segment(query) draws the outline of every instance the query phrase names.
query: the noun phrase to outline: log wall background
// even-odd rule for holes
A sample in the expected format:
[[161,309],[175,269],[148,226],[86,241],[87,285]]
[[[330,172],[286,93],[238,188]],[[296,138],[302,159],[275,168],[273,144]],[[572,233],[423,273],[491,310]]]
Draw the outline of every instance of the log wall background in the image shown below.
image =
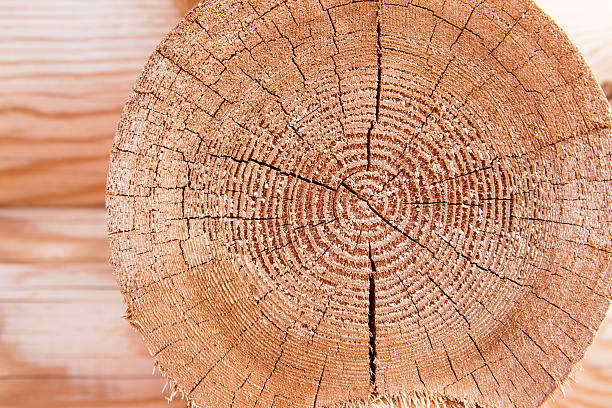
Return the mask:
[[[152,362],[139,337],[122,318],[124,306],[108,265],[109,250],[106,239],[104,193],[108,156],[119,114],[131,87],[151,50],[194,0],[0,0],[0,407],[167,407],[161,393],[165,380],[157,373],[152,376]],[[560,24],[585,55],[599,81],[612,83],[612,2],[608,0],[538,0],[538,4]],[[609,408],[612,404],[612,311],[582,365],[566,388],[567,398],[547,403],[546,407]],[[169,407],[185,406],[184,402],[174,401]]]

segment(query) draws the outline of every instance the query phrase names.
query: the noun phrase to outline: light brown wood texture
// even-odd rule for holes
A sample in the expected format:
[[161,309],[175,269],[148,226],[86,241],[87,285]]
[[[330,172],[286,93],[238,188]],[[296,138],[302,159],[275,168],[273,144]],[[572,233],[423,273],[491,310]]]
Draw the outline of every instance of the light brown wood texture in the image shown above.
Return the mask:
[[539,0],[535,2],[556,21],[566,32],[572,41],[580,50],[587,60],[596,77],[602,82],[612,81],[612,2],[605,0],[590,0],[578,2],[571,0]]
[[[107,170],[107,159],[120,112],[132,85],[152,49],[175,23],[180,15],[194,4],[194,0],[103,0],[89,1],[67,0],[4,0],[0,17],[0,174],[0,205],[55,205],[103,205],[104,182]],[[557,20],[583,52],[600,81],[612,81],[612,34],[612,25],[608,0],[584,0],[578,4],[574,1],[540,0],[539,4]]]
[[544,407],[549,408],[573,408],[577,407],[602,408],[609,407],[612,399],[612,308],[608,313],[594,343],[581,363],[581,367],[576,370],[572,380],[567,382],[564,392],[557,393],[554,400],[549,401]]
[[[161,392],[165,382],[157,373],[151,376],[152,364],[139,336],[120,317],[126,312],[120,295],[117,291],[107,259],[109,254],[105,234],[105,210],[52,209],[0,210],[0,230],[10,232],[0,235],[0,393],[4,396],[0,401],[0,406],[9,408],[58,408],[63,407],[86,408],[138,408],[169,407],[164,400],[169,394]],[[567,398],[546,404],[546,408],[608,408],[612,395],[612,314],[609,313],[603,329],[582,363],[584,370],[578,370],[566,388]],[[170,407],[184,407],[186,402],[177,400]]]
[[109,150],[120,110],[134,81],[151,51],[165,33],[177,22],[187,3],[183,0],[178,6],[172,0],[102,0],[90,1],[68,0],[4,0],[1,5],[0,24],[0,205],[102,205]]
[[[581,51],[596,77],[604,86],[608,99],[612,99],[612,17],[612,2],[605,0],[584,1],[578,2],[571,0],[540,0],[535,2],[557,22],[566,32],[572,41]],[[545,408],[606,408],[612,405],[612,311],[609,309],[607,316],[592,346],[571,380],[566,383],[564,393],[558,393],[554,399],[545,404]]]
[[411,406],[425,395],[435,402],[493,407],[538,407],[563,383],[584,354],[605,315],[612,292],[612,112],[599,85],[566,35],[532,1],[260,1],[244,2],[220,0],[199,4],[154,51],[124,110],[112,153],[107,189],[112,262],[128,306],[128,319],[142,335],[158,366],[194,405],[222,407],[364,407],[377,400],[399,407]]
[[[118,292],[108,262],[109,253],[105,231],[105,212],[101,209],[0,209],[0,284],[0,407],[159,407],[165,405],[160,393],[166,381],[158,374],[152,375],[151,357],[142,346],[142,340],[121,317],[126,313],[121,296]],[[185,404],[176,403],[171,406],[181,406]]]
[[[0,407],[14,408],[47,407],[168,407],[161,392],[165,381],[157,373],[151,377],[151,359],[138,335],[120,317],[126,312],[121,297],[111,289],[115,285],[107,259],[104,210],[77,210],[74,205],[102,206],[108,154],[122,104],[152,48],[173,25],[190,4],[159,0],[130,0],[50,1],[3,1],[0,13],[0,204],[13,206],[32,205],[72,206],[57,210],[35,209],[0,210],[0,285],[3,301],[0,306]],[[607,0],[562,1],[542,0],[537,3],[553,16],[580,48],[600,80],[612,79],[609,56],[612,24]],[[609,408],[612,397],[612,321],[609,315],[573,382],[566,387],[566,400],[546,403],[546,407]],[[171,407],[185,406],[185,402],[177,401]]]

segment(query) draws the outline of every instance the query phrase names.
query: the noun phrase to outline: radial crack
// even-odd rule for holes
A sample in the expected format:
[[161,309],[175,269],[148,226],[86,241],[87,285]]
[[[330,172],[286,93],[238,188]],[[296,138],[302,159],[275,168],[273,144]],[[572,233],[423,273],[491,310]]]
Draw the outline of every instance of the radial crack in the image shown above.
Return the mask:
[[370,381],[373,391],[376,392],[376,334],[375,313],[376,295],[375,280],[376,266],[372,256],[371,244],[369,244],[369,250],[368,255],[370,262],[371,271],[369,274],[369,303],[368,318],[369,340],[369,357]]
[[291,177],[305,182],[310,183],[329,190],[335,192],[337,189],[330,186],[312,179],[309,179],[298,174],[293,172],[285,171],[280,168],[265,162],[252,158],[248,158],[247,160],[239,159],[229,155],[227,155],[208,153],[209,156],[217,158],[222,158],[229,159],[238,163],[246,164],[249,163],[253,163],[258,165],[272,170],[284,176]]
[[371,134],[374,128],[375,122],[376,121],[372,121],[368,130],[367,134],[366,145],[367,165],[366,170],[369,171],[371,166]]
[[379,121],[380,107],[381,94],[382,76],[382,55],[381,32],[381,20],[382,4],[382,0],[378,3],[377,16],[377,28],[376,32],[377,38],[377,81],[376,104],[376,115],[375,119],[377,123]]
[[320,390],[320,388],[325,370],[327,364],[327,360],[328,356],[326,353],[325,358],[325,359],[318,382],[313,404],[313,408],[316,408],[318,397]]
[[370,126],[367,132],[366,148],[367,152],[367,171],[369,171],[371,166],[371,139],[375,124],[379,122],[382,76],[382,62],[381,27],[380,18],[382,6],[382,0],[378,2],[377,13],[377,26],[376,30],[377,42],[377,78],[376,95],[375,114],[375,118],[371,121]]
[[365,203],[372,212],[387,225],[401,234],[413,243],[417,245],[423,249],[429,251],[435,258],[435,253],[431,249],[424,245],[416,239],[409,235],[382,215],[379,211],[376,210],[369,201],[361,197],[357,191],[352,188],[345,182],[341,182],[339,187],[343,187],[352,194],[358,199]]

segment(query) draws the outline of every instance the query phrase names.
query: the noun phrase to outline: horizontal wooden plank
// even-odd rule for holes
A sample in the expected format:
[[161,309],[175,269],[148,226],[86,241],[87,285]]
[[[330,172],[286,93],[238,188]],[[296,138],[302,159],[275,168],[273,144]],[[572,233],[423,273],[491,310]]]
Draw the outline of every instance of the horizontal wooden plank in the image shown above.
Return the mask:
[[[3,399],[0,403],[0,407],[21,408],[168,408],[186,407],[185,401],[175,399],[169,404],[160,396],[159,379],[141,380],[128,379],[120,380],[116,378],[111,380],[91,379],[71,379],[31,379],[2,381]],[[146,394],[152,394],[152,389],[157,389],[158,396],[148,399],[141,397]],[[106,396],[113,395],[114,400]]]
[[152,50],[192,2],[165,0],[103,0],[93,1],[59,0],[54,1],[36,0],[29,1],[7,0],[2,3],[0,43],[0,134],[0,205],[102,205],[109,151],[121,109],[134,81]]
[[[53,210],[45,209],[2,209],[0,213],[0,231],[9,233],[0,234],[0,396],[0,406],[13,407],[166,407],[161,391],[166,381],[158,374],[152,375],[153,364],[141,338],[122,317],[125,310],[122,297],[117,288],[108,261],[109,254],[105,226],[106,215],[104,210],[74,209]],[[185,402],[177,401],[170,406],[184,406]]]
[[[186,9],[195,4],[194,0],[99,0],[92,2],[73,0],[5,0],[0,16],[0,119],[0,206],[74,205],[102,206],[109,151],[121,109],[131,87],[150,52]],[[612,3],[606,0],[585,0],[578,3],[568,0],[537,0],[543,9],[556,19],[582,51],[599,79],[612,81]]]

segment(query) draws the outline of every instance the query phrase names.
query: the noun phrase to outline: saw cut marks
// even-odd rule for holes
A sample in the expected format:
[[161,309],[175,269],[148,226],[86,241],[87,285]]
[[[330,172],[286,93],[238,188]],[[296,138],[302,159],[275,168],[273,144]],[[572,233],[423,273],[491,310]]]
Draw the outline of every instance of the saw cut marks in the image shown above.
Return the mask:
[[410,406],[429,399],[453,406],[538,407],[563,382],[587,349],[607,310],[611,291],[612,225],[612,123],[608,103],[585,63],[560,29],[530,1],[237,1],[207,1],[193,9],[155,50],[127,103],[114,144],[107,187],[112,260],[133,326],[141,333],[158,367],[195,407],[353,407],[380,404]]

